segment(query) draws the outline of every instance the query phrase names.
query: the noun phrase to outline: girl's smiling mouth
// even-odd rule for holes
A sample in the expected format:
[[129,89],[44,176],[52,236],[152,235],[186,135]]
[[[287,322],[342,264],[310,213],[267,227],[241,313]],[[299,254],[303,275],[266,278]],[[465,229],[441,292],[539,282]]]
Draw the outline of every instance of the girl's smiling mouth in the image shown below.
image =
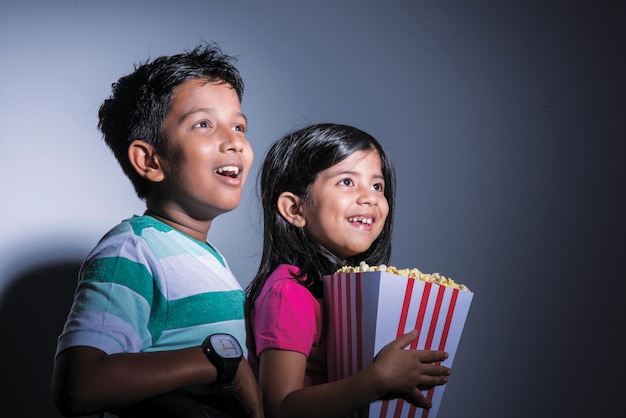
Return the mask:
[[359,216],[352,216],[354,217],[349,217],[348,220],[351,223],[358,223],[363,224],[370,225],[374,222],[374,218],[373,217]]

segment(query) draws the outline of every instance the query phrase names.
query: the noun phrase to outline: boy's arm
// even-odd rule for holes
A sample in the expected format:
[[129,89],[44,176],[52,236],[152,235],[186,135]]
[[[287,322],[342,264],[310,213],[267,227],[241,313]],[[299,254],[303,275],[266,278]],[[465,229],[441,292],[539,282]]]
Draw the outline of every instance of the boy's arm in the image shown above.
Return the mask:
[[[60,353],[56,360],[53,374],[52,387],[53,400],[59,411],[65,416],[87,415],[120,408],[144,399],[158,395],[190,385],[214,382],[217,376],[217,370],[207,359],[201,347],[195,347],[170,351],[139,353],[123,353],[108,355],[100,350],[90,347],[81,346],[70,348]],[[253,404],[253,400],[245,400]]]

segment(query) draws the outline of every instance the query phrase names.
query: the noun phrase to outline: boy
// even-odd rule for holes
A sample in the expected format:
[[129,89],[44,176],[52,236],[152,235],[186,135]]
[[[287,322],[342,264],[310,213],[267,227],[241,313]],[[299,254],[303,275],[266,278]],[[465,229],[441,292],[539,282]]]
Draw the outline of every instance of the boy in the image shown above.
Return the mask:
[[[218,45],[208,44],[177,55],[161,57],[141,65],[113,85],[112,95],[100,106],[98,127],[139,197],[146,202],[146,213],[123,221],[107,233],[85,260],[71,310],[58,342],[52,385],[55,404],[63,415],[84,415],[108,412],[120,416],[139,416],[137,411],[147,411],[154,402],[160,413],[145,412],[154,416],[171,416],[163,411],[172,405],[179,416],[191,416],[183,412],[188,406],[205,416],[224,416],[200,402],[190,402],[190,387],[214,393],[219,386],[211,383],[227,384],[252,417],[262,417],[261,393],[245,357],[244,292],[221,255],[205,238],[215,217],[237,207],[253,160],[253,152],[245,136],[247,122],[240,106],[244,85],[232,57],[223,54]],[[216,399],[222,405],[227,395],[211,396],[200,393],[204,400]]]

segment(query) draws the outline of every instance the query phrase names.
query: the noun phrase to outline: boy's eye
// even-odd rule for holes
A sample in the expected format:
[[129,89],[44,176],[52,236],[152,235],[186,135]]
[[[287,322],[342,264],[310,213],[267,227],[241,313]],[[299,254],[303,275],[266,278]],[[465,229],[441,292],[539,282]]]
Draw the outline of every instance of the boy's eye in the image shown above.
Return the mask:
[[233,129],[234,130],[236,131],[245,133],[246,131],[246,127],[242,124],[238,124],[234,126]]
[[205,128],[211,127],[208,121],[200,121],[194,125],[194,127]]

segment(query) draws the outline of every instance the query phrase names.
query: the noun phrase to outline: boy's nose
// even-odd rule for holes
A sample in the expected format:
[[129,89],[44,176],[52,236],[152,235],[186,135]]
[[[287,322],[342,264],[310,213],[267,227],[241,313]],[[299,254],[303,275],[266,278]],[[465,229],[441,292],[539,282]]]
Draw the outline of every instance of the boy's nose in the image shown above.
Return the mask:
[[245,138],[242,138],[243,134],[230,130],[229,129],[225,135],[225,138],[223,142],[223,146],[226,151],[230,151],[241,152],[244,147]]

